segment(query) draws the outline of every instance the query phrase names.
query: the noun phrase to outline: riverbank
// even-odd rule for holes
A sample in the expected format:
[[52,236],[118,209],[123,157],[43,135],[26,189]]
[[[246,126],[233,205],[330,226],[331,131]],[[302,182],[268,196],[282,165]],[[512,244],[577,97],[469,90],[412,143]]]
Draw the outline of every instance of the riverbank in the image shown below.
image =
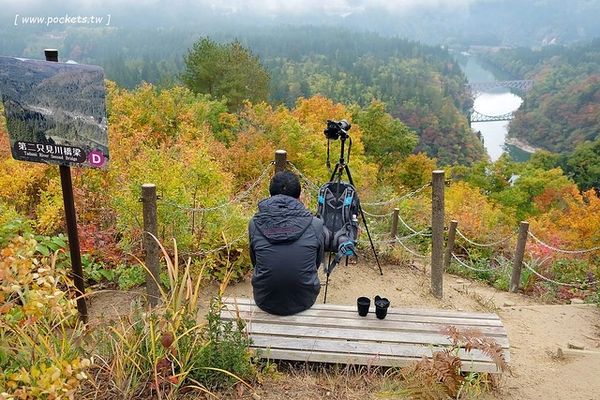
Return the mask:
[[[524,161],[528,159],[530,154],[528,151],[519,151],[521,146],[510,146],[507,141],[508,129],[507,121],[491,121],[487,122],[476,122],[472,123],[472,128],[476,131],[480,131],[484,141],[484,145],[491,161],[495,161],[501,157],[503,153],[508,153],[511,157],[515,156],[515,161]],[[522,103],[522,98],[515,94],[506,88],[495,88],[495,89],[478,93],[474,99],[473,109],[485,115],[502,115],[516,111]],[[475,56],[463,56],[459,64],[470,83],[497,81],[498,79],[494,72],[483,66]]]
[[523,140],[518,138],[506,137],[505,142],[506,145],[510,145],[515,147],[525,152],[532,154],[538,151],[542,149],[529,144]]

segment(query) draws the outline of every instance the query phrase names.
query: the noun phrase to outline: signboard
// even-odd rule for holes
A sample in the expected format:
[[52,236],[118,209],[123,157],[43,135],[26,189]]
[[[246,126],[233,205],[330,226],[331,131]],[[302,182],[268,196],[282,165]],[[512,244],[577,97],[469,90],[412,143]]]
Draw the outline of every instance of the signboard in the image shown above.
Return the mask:
[[109,159],[104,79],[103,69],[97,66],[0,57],[0,93],[4,106],[12,154],[16,160],[83,167],[106,168]]

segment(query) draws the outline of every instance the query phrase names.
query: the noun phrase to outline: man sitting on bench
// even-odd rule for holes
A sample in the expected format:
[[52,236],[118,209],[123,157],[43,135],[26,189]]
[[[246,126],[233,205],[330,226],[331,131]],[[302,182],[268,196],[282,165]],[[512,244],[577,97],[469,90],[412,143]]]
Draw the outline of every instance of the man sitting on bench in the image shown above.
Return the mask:
[[275,173],[270,183],[269,191],[271,196],[261,201],[258,206],[259,210],[249,223],[250,255],[254,270],[252,280],[254,300],[259,308],[269,313],[279,315],[290,315],[306,310],[314,304],[320,291],[320,283],[317,272],[323,258],[324,244],[323,222],[311,214],[299,200],[301,189],[299,177],[288,171]]

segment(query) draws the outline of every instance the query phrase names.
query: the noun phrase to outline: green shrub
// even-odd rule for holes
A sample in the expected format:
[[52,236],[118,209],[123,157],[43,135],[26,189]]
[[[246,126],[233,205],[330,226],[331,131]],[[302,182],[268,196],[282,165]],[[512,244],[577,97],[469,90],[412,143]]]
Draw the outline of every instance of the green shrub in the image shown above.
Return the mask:
[[[221,303],[217,300],[212,303],[209,312],[206,317],[208,322],[204,332],[206,344],[195,356],[194,361],[196,368],[190,372],[190,376],[204,386],[210,389],[225,388],[237,383],[240,379],[245,380],[253,379],[257,372],[251,358],[253,353],[249,349],[251,342],[244,331],[244,323],[238,320],[235,324],[231,321],[223,322],[220,317]],[[222,372],[227,370],[230,374]]]
[[584,285],[590,281],[593,281],[597,279],[599,274],[591,272],[593,266],[584,260],[570,259],[562,259],[554,262],[551,267],[551,270],[555,280],[561,282],[575,284],[579,283]]
[[146,272],[143,266],[139,265],[132,265],[134,266],[125,267],[120,270],[117,281],[120,289],[127,290],[143,284],[146,280]]
[[87,254],[82,254],[82,263],[84,275],[88,285],[91,283],[109,282],[113,282],[117,280],[118,275],[116,270],[112,268],[105,268],[104,264],[100,262],[96,262],[93,257]]
[[493,283],[493,285],[496,289],[504,291],[508,291],[509,290],[510,280],[510,275],[507,273],[501,273],[497,275],[497,277]]
[[[197,322],[198,302],[206,276],[201,271],[192,277],[191,260],[182,266],[177,259],[171,258],[161,244],[169,290],[160,287],[161,301],[155,308],[148,309],[139,305],[129,314],[95,332],[93,353],[98,360],[95,373],[96,379],[95,385],[102,385],[103,393],[114,398],[140,399],[153,398],[176,399],[181,389],[211,394],[208,390],[253,377],[254,371],[248,347],[249,343],[242,332],[244,327],[222,324],[217,305],[212,306],[207,326]],[[143,265],[128,268],[123,276],[137,279],[145,274]],[[221,286],[220,295],[225,288],[230,278],[228,274]]]

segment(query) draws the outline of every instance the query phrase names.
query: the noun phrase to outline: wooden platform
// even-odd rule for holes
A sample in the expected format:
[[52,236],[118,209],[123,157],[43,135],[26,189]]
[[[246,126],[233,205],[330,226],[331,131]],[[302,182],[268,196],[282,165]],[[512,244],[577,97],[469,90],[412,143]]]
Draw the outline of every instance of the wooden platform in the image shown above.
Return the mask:
[[[292,316],[275,316],[260,310],[250,298],[228,298],[223,300],[225,306],[221,313],[222,320],[244,319],[247,323],[246,329],[261,357],[272,359],[365,365],[400,366],[416,361],[451,343],[449,339],[441,332],[445,327],[454,326],[460,329],[473,328],[493,339],[504,348],[505,359],[509,361],[509,344],[505,328],[497,315],[490,313],[475,313],[407,308],[389,308],[387,318],[379,321],[375,316],[373,303],[369,315],[360,318],[355,307],[329,304],[316,304],[310,309]],[[463,362],[463,370],[481,372],[499,372],[490,358],[477,350],[469,352],[460,349],[460,356]]]

